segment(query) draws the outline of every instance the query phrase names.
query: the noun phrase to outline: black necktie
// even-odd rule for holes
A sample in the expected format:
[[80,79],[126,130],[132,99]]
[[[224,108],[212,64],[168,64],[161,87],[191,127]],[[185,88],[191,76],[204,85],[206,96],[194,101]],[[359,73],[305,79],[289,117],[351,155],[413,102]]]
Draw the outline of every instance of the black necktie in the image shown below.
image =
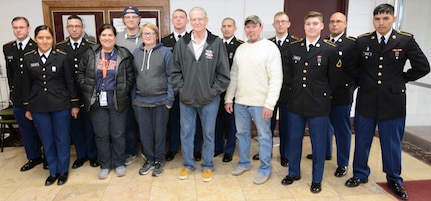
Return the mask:
[[308,52],[309,52],[313,49],[314,45],[313,44],[309,44],[309,48]]
[[385,38],[383,35],[381,38],[380,44],[380,48],[383,50],[386,44],[385,42]]
[[76,41],[74,44],[73,42],[74,48],[74,50],[77,50],[78,48],[78,43]]
[[228,42],[225,42],[225,46],[227,47],[228,46]]
[[178,41],[182,36],[183,35],[178,35]]
[[22,51],[23,51],[23,46],[22,42],[19,42],[19,50]]
[[281,47],[281,40],[278,40],[277,43],[278,47]]
[[47,58],[43,53],[41,56],[41,60],[43,64],[45,64],[47,59]]

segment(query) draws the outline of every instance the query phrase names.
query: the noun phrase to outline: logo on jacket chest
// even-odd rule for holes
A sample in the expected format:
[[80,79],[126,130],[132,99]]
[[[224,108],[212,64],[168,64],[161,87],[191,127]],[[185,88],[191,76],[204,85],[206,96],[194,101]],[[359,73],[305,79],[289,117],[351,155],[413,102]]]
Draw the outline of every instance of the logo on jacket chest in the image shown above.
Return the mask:
[[208,59],[213,59],[214,53],[212,50],[205,50],[205,57]]

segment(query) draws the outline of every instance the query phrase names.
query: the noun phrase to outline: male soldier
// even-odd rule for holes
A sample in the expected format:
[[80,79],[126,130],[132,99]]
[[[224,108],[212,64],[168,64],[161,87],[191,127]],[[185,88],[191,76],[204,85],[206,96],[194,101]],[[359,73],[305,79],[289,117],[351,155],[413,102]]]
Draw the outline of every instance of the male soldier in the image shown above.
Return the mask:
[[[333,176],[340,177],[346,175],[349,161],[351,139],[352,129],[351,130],[350,115],[351,107],[353,100],[353,94],[355,87],[353,78],[341,71],[337,71],[336,78],[338,85],[332,93],[330,120],[330,128],[328,131],[325,159],[328,160],[332,158],[332,142],[333,134],[334,132],[336,137],[337,157],[337,164],[338,166]],[[325,38],[334,43],[338,49],[339,56],[343,63],[347,63],[350,58],[351,60],[354,44],[356,40],[354,37],[348,36],[345,32],[347,25],[347,17],[343,13],[337,12],[331,15],[328,28],[329,26],[330,35]],[[312,156],[310,153],[307,158],[312,160]]]
[[[139,26],[141,18],[140,13],[137,7],[133,6],[126,6],[123,11],[122,16],[123,22],[126,27],[124,31],[117,33],[116,41],[116,45],[125,47],[133,54],[134,50],[142,44],[142,40],[140,36],[140,30]],[[125,150],[126,156],[125,161],[125,165],[130,165],[136,157],[137,153],[137,141],[136,122],[134,112],[132,107],[130,107],[127,112],[126,133],[126,139]],[[143,154],[140,155],[144,156]]]
[[[404,134],[406,114],[406,82],[414,81],[426,75],[430,70],[430,65],[426,57],[411,34],[401,31],[393,30],[392,26],[396,19],[393,6],[389,4],[380,4],[373,10],[373,22],[375,31],[364,34],[358,37],[355,46],[356,65],[346,65],[348,73],[353,75],[359,86],[356,104],[355,123],[355,147],[353,165],[353,177],[347,180],[345,184],[348,187],[355,187],[363,183],[367,183],[370,172],[368,161],[370,149],[377,125],[378,127],[383,165],[383,170],[386,174],[387,184],[400,199],[408,199],[407,193],[403,186],[403,180],[401,176],[401,143]],[[410,60],[411,68],[404,72],[406,59]]]
[[[236,131],[235,124],[234,114],[227,113],[224,109],[224,99],[225,93],[221,93],[221,102],[218,113],[216,126],[215,147],[215,156],[224,152],[224,155],[222,161],[225,162],[230,162],[232,159],[233,153],[235,149],[236,139],[235,135]],[[229,60],[229,65],[231,68],[236,49],[244,42],[236,38],[234,34],[237,29],[234,19],[228,17],[224,19],[223,18],[221,30],[223,35],[223,41],[227,49],[228,56]],[[224,140],[226,136],[226,145]]]
[[[89,116],[85,109],[80,109],[77,118],[72,118],[71,127],[71,137],[75,146],[77,158],[72,165],[72,170],[81,167],[88,159],[90,162],[90,166],[95,167],[99,166],[97,159],[97,152],[93,128]],[[79,61],[88,48],[95,43],[84,38],[84,26],[81,18],[75,14],[68,17],[66,26],[69,36],[63,41],[57,44],[57,48],[67,53],[70,59],[74,59],[71,61],[75,73],[77,72]],[[83,103],[81,103],[81,107],[83,107]]]
[[313,161],[312,172],[312,181],[310,191],[318,194],[321,190],[321,183],[323,175],[325,158],[324,157],[326,146],[325,142],[328,128],[329,117],[331,102],[331,92],[335,88],[334,71],[340,70],[341,64],[334,44],[320,37],[321,31],[324,27],[322,14],[319,12],[309,11],[304,19],[304,27],[306,38],[292,43],[290,48],[292,55],[289,62],[287,75],[291,76],[292,81],[290,90],[288,114],[288,149],[289,166],[288,175],[284,177],[281,183],[284,185],[288,185],[301,178],[300,168],[300,164],[302,152],[302,143],[306,122],[308,122],[309,131],[312,144]]
[[[169,111],[169,117],[168,126],[169,130],[168,139],[169,142],[168,151],[165,157],[165,161],[170,161],[174,159],[178,149],[180,138],[180,119],[179,100],[178,95],[176,95],[173,107]],[[186,27],[189,22],[186,11],[182,9],[176,9],[172,14],[171,22],[174,27],[174,31],[168,35],[162,38],[161,42],[173,51],[174,47],[176,43],[179,39],[187,34]],[[201,154],[202,142],[202,131],[199,118],[197,118],[197,125],[195,138],[194,143],[194,157],[195,161],[200,161],[202,156]]]
[[11,23],[13,29],[13,33],[16,39],[7,43],[3,47],[3,52],[5,57],[8,81],[10,92],[10,103],[12,104],[14,116],[19,126],[28,161],[28,162],[21,167],[20,171],[26,171],[31,169],[44,161],[44,169],[47,169],[47,164],[42,155],[41,145],[38,134],[33,122],[25,117],[25,113],[26,111],[23,105],[22,87],[23,75],[23,69],[24,65],[23,58],[24,53],[37,49],[36,43],[30,38],[29,33],[31,29],[29,22],[25,17],[14,17]]

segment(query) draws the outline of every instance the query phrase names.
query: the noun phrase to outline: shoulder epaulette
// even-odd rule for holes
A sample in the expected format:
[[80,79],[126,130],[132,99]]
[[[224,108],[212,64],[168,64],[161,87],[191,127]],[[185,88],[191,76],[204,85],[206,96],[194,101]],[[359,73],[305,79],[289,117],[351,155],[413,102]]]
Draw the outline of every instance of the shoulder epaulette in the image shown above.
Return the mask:
[[244,43],[244,41],[237,38],[236,37],[236,41],[240,43]]
[[299,38],[299,39],[290,43],[292,45],[299,42],[303,42],[304,39],[303,38]]
[[67,40],[64,40],[56,44],[59,45],[63,44],[67,42]]
[[86,38],[86,42],[92,44],[93,45],[97,43],[91,40],[87,40]]
[[370,32],[363,34],[357,37],[359,38],[372,35],[373,33],[374,32]]
[[173,33],[170,33],[166,34],[163,36],[161,37],[164,38],[165,38],[171,35]]
[[38,51],[36,50],[32,50],[30,51],[25,53],[24,56],[31,54],[34,54]]
[[56,49],[57,52],[61,54],[67,55],[67,53],[59,49]]
[[323,42],[334,47],[336,46],[334,43],[329,40],[325,39],[323,39]]
[[353,41],[356,41],[356,38],[348,35],[346,35],[346,38]]
[[5,45],[9,45],[14,43],[15,41],[16,40],[11,40],[13,41],[10,41],[4,44]]
[[291,35],[291,38],[298,40],[301,40],[301,38]]
[[408,36],[411,37],[413,36],[413,34],[406,32],[398,30],[397,32],[402,35]]
[[270,40],[272,41],[275,40],[275,36],[267,39]]

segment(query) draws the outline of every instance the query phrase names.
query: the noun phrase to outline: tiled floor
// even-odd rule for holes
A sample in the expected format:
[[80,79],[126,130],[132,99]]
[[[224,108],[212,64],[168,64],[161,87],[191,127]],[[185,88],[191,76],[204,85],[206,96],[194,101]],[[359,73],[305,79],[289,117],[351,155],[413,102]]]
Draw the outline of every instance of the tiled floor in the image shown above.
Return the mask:
[[[214,157],[215,169],[212,182],[202,182],[201,173],[198,167],[186,180],[178,180],[177,176],[182,166],[181,154],[177,154],[176,160],[165,163],[164,172],[161,177],[152,177],[151,175],[141,176],[137,173],[144,160],[136,158],[134,163],[127,167],[127,176],[120,178],[116,177],[112,170],[107,180],[97,180],[97,174],[99,169],[90,167],[88,163],[78,169],[70,169],[69,181],[63,186],[53,185],[45,188],[44,182],[48,174],[48,170],[43,170],[41,165],[27,172],[20,172],[19,169],[26,161],[23,147],[6,147],[4,152],[0,154],[0,200],[22,201],[37,200],[83,200],[87,201],[96,200],[122,200],[126,201],[133,200],[229,200],[289,200],[293,201],[310,200],[375,200],[384,201],[396,199],[379,187],[376,182],[385,181],[385,176],[382,171],[381,156],[378,137],[374,139],[369,164],[372,169],[368,184],[363,184],[356,188],[346,188],[343,183],[352,175],[351,167],[347,176],[340,178],[333,177],[333,173],[336,167],[336,158],[326,162],[324,179],[322,185],[323,191],[318,194],[314,194],[309,191],[311,180],[311,161],[305,158],[310,149],[309,137],[304,137],[303,159],[301,164],[302,172],[302,179],[288,186],[284,186],[279,183],[286,174],[288,169],[279,165],[278,145],[274,147],[272,164],[273,168],[271,178],[263,185],[253,185],[253,178],[257,173],[258,161],[253,161],[252,169],[240,176],[232,176],[230,172],[239,160],[236,153],[232,162],[228,163],[222,163],[222,156]],[[403,152],[403,180],[431,179],[431,167],[412,156]],[[253,140],[251,154],[257,153],[257,142]],[[76,158],[73,154],[71,161]],[[197,162],[196,167],[200,166]]]

